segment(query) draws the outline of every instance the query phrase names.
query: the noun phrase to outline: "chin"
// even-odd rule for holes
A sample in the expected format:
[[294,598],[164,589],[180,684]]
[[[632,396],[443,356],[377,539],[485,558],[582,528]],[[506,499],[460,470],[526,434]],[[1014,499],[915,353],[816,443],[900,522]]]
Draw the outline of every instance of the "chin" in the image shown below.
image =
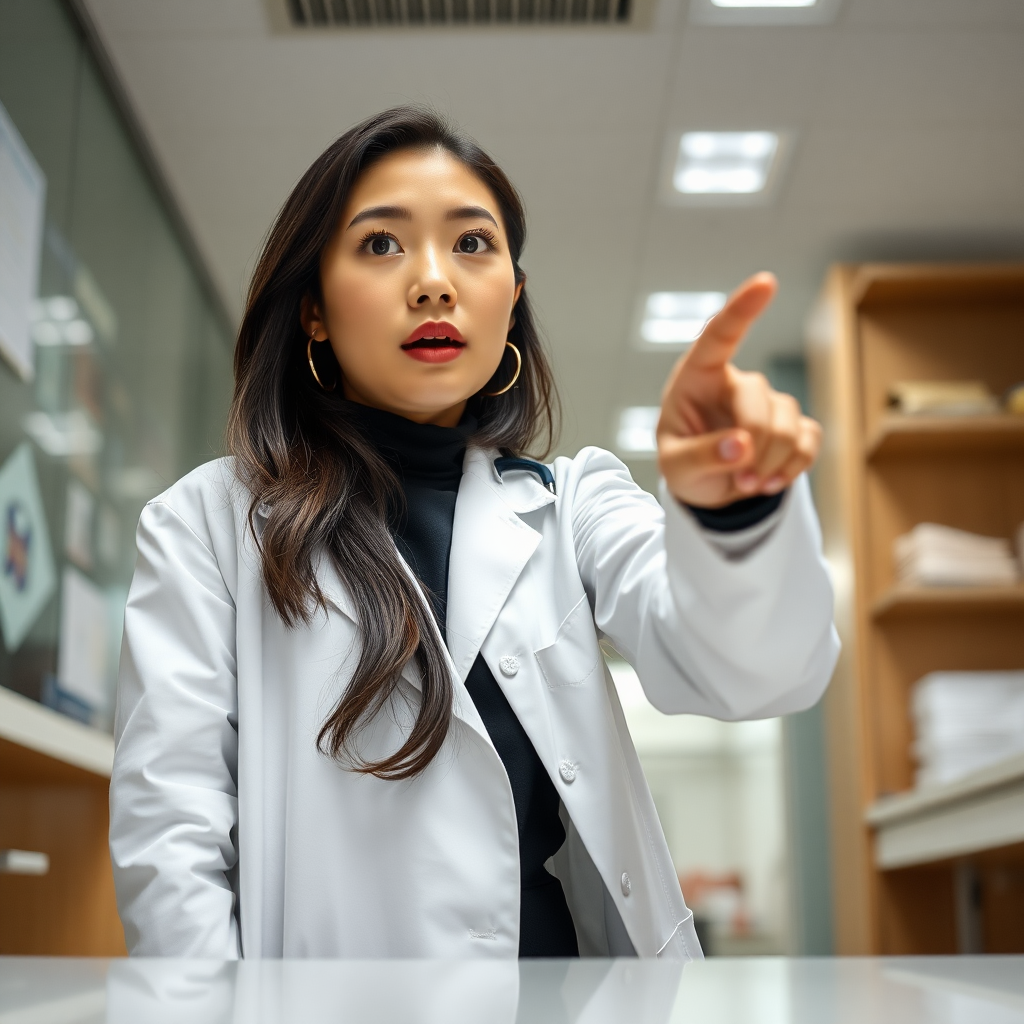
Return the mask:
[[[468,384],[464,386],[450,386],[438,387],[435,381],[433,387],[426,384],[420,388],[410,389],[401,396],[402,404],[412,409],[424,413],[434,410],[450,408],[467,400],[477,393],[482,385]],[[447,386],[452,382],[445,382]]]

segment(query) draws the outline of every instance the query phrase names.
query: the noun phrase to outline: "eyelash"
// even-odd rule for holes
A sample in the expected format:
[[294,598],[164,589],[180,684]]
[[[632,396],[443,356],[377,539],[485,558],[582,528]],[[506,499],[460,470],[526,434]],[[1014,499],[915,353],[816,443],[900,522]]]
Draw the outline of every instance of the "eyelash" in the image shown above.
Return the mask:
[[378,229],[369,231],[361,240],[358,247],[359,251],[365,251],[369,242],[376,238],[381,237],[393,240],[400,245],[394,235],[386,231]]
[[[497,239],[493,232],[486,228],[478,228],[463,234],[456,243],[456,247],[463,237],[478,236],[484,239],[492,252],[497,246]],[[367,232],[360,241],[358,247],[359,251],[365,251],[368,243],[375,238],[382,237],[398,241],[393,234],[380,229]]]
[[486,228],[479,228],[466,232],[461,236],[456,244],[456,248],[464,237],[479,236],[485,240],[490,250],[494,251],[497,247],[497,240],[493,232]]

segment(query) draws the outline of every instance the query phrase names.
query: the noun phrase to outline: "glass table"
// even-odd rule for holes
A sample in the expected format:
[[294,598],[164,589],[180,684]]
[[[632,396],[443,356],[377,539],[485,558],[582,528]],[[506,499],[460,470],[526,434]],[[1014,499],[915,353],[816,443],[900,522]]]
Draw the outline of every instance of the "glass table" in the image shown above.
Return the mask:
[[163,1022],[260,1024],[358,1022],[362,1024],[650,1024],[956,1024],[1024,1024],[1024,957],[989,957],[854,959],[719,958],[692,964],[631,960],[527,961],[211,961],[0,957],[0,1024],[159,1024]]

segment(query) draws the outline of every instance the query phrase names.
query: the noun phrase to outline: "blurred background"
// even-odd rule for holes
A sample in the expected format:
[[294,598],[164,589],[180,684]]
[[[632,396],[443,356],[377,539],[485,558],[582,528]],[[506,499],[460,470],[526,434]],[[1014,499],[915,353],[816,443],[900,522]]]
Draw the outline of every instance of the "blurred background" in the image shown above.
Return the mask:
[[1015,534],[1024,512],[1024,350],[1024,4],[1002,0],[0,0],[0,857],[0,953],[111,953],[123,950],[105,845],[113,685],[137,519],[144,503],[194,466],[219,455],[231,383],[231,349],[249,274],[275,212],[313,157],[356,120],[398,102],[428,102],[457,119],[507,170],[527,201],[530,235],[523,263],[557,371],[566,413],[558,454],[595,444],[618,452],[643,487],[657,490],[652,430],[662,384],[674,361],[743,276],[765,268],[779,275],[781,294],[738,355],[826,423],[826,452],[813,480],[837,591],[845,655],[823,706],[783,720],[733,724],[656,713],[628,664],[608,658],[685,891],[710,953],[1024,952],[1024,599]]

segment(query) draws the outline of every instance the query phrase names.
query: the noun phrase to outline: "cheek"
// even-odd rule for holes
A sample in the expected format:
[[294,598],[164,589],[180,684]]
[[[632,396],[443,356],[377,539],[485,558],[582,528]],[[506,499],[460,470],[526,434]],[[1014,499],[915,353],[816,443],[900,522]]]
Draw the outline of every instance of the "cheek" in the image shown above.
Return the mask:
[[332,349],[344,376],[363,391],[372,391],[376,384],[392,376],[394,357],[392,339],[395,310],[394,286],[380,280],[379,275],[361,274],[357,271],[341,274],[324,286],[327,323]]
[[496,274],[490,279],[480,284],[484,285],[477,290],[476,302],[478,315],[491,331],[500,334],[501,340],[505,339],[514,296],[514,282],[506,273]]
[[339,335],[339,341],[347,341],[353,333],[364,338],[384,331],[392,313],[394,299],[389,288],[373,275],[346,274],[337,282],[328,301],[328,317],[330,330]]

